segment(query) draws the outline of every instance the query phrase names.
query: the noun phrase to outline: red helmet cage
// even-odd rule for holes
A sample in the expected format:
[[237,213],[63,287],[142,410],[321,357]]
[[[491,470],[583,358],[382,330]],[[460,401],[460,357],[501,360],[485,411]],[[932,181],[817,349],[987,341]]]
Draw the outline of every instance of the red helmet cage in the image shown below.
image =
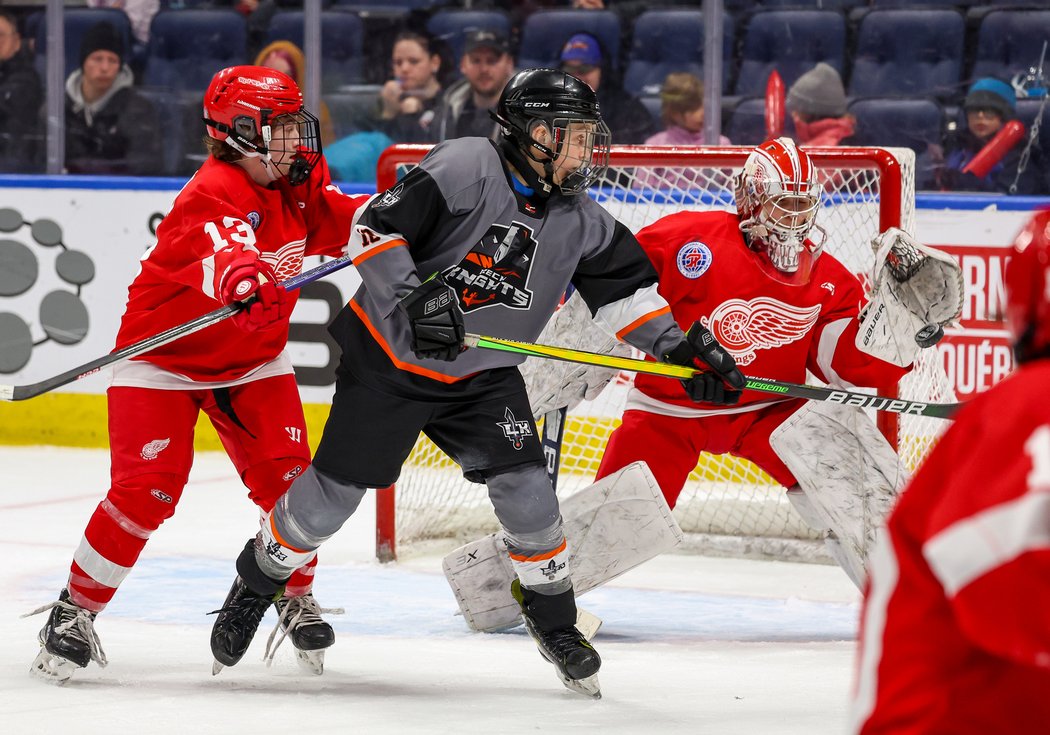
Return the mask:
[[1013,338],[1016,358],[1020,362],[1043,356],[1050,356],[1050,212],[1045,211],[1036,214],[1014,241],[1011,259],[1007,267],[1005,276],[1007,325]]
[[254,142],[264,127],[279,115],[299,113],[303,107],[303,96],[295,81],[280,71],[258,66],[236,66],[223,69],[214,76],[204,96],[204,118],[209,136],[223,142],[232,137],[237,147],[266,153]]

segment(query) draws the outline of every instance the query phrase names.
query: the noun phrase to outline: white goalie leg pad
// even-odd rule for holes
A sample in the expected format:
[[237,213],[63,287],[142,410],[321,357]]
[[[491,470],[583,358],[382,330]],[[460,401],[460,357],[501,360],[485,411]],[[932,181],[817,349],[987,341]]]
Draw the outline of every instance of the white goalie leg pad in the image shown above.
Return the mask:
[[829,534],[826,543],[829,552],[859,587],[863,586],[866,562],[880,528],[906,479],[893,449],[862,410],[825,402],[810,402],[793,414],[770,435],[770,445],[798,480],[801,490],[790,490],[787,496],[806,523]]
[[920,243],[902,230],[890,228],[871,242],[876,254],[872,275],[870,300],[858,317],[860,324],[856,341],[857,348],[871,355],[903,367],[913,363],[922,347],[932,346],[936,340],[929,340],[929,332],[919,336],[926,326],[942,327],[953,323],[961,314],[963,303],[963,282],[961,268],[949,255]]
[[[644,562],[677,546],[684,537],[646,463],[636,462],[576,493],[561,504],[565,535],[570,549],[569,567],[575,593],[579,595],[626,572]],[[521,621],[521,610],[509,591],[516,574],[502,539],[501,532],[464,545],[444,558],[443,569],[468,626],[473,630],[491,632],[517,626]]]
[[[583,400],[594,399],[617,374],[617,369],[544,359],[528,359],[519,366],[526,384],[534,416],[538,419],[550,411],[564,407],[571,409]],[[625,356],[630,354],[630,347],[611,336],[593,321],[589,309],[578,293],[574,293],[566,303],[553,315],[538,339],[538,343],[556,345],[603,354]]]

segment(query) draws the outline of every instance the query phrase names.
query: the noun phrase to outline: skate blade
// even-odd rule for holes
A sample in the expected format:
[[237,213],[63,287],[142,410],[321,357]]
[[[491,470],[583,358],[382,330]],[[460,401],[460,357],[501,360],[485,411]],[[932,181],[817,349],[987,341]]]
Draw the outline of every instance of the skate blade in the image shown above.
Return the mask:
[[571,679],[564,676],[560,676],[563,684],[569,690],[596,700],[602,698],[597,673],[588,677],[581,679]]
[[31,675],[47,683],[60,686],[68,682],[79,667],[73,662],[59,656],[49,653],[46,649],[42,648],[32,664],[30,671]]
[[312,651],[296,650],[296,658],[300,669],[307,673],[318,676],[323,674],[324,670],[324,657],[326,648]]
[[225,668],[224,664],[220,663],[219,661],[215,660],[212,666],[212,674],[213,676],[217,675]]
[[575,627],[587,641],[591,641],[600,629],[603,621],[595,615],[579,607]]

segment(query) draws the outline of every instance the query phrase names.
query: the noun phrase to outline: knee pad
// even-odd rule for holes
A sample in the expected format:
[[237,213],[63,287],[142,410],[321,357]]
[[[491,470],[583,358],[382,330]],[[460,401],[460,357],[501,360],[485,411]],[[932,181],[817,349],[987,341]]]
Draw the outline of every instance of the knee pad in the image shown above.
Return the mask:
[[158,473],[139,475],[123,479],[112,485],[102,505],[105,510],[117,523],[130,532],[139,535],[138,531],[152,532],[173,515],[185,485],[186,478],[169,474]]
[[248,468],[242,475],[242,480],[249,489],[249,498],[265,512],[271,511],[278,498],[285,493],[295,479],[305,472],[310,463],[309,459],[294,457],[285,457],[258,463]]

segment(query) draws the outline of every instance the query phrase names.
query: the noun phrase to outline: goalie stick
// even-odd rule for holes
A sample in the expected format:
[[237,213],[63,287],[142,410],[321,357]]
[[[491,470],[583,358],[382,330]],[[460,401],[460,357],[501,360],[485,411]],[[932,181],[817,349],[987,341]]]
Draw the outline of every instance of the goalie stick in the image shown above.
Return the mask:
[[544,414],[544,421],[541,442],[546,465],[546,470],[553,489],[557,490],[558,475],[560,464],[561,447],[567,415],[567,407],[562,407],[557,409],[553,409]]
[[[962,404],[956,403],[944,404],[912,401],[837,389],[798,384],[770,379],[749,377],[743,389],[803,399],[822,401],[901,414],[926,416],[949,419]],[[595,365],[679,379],[687,379],[702,371],[685,366],[610,355],[473,334],[466,334],[465,344],[470,347],[505,351],[529,356]]]
[[[32,398],[93,374],[106,367],[142,354],[226,319],[245,307],[249,302],[224,306],[193,319],[60,374],[32,384],[16,386],[0,384],[0,401],[17,401]],[[297,276],[285,280],[280,285],[287,290],[294,290],[352,264],[350,256],[346,255],[321,264]]]

